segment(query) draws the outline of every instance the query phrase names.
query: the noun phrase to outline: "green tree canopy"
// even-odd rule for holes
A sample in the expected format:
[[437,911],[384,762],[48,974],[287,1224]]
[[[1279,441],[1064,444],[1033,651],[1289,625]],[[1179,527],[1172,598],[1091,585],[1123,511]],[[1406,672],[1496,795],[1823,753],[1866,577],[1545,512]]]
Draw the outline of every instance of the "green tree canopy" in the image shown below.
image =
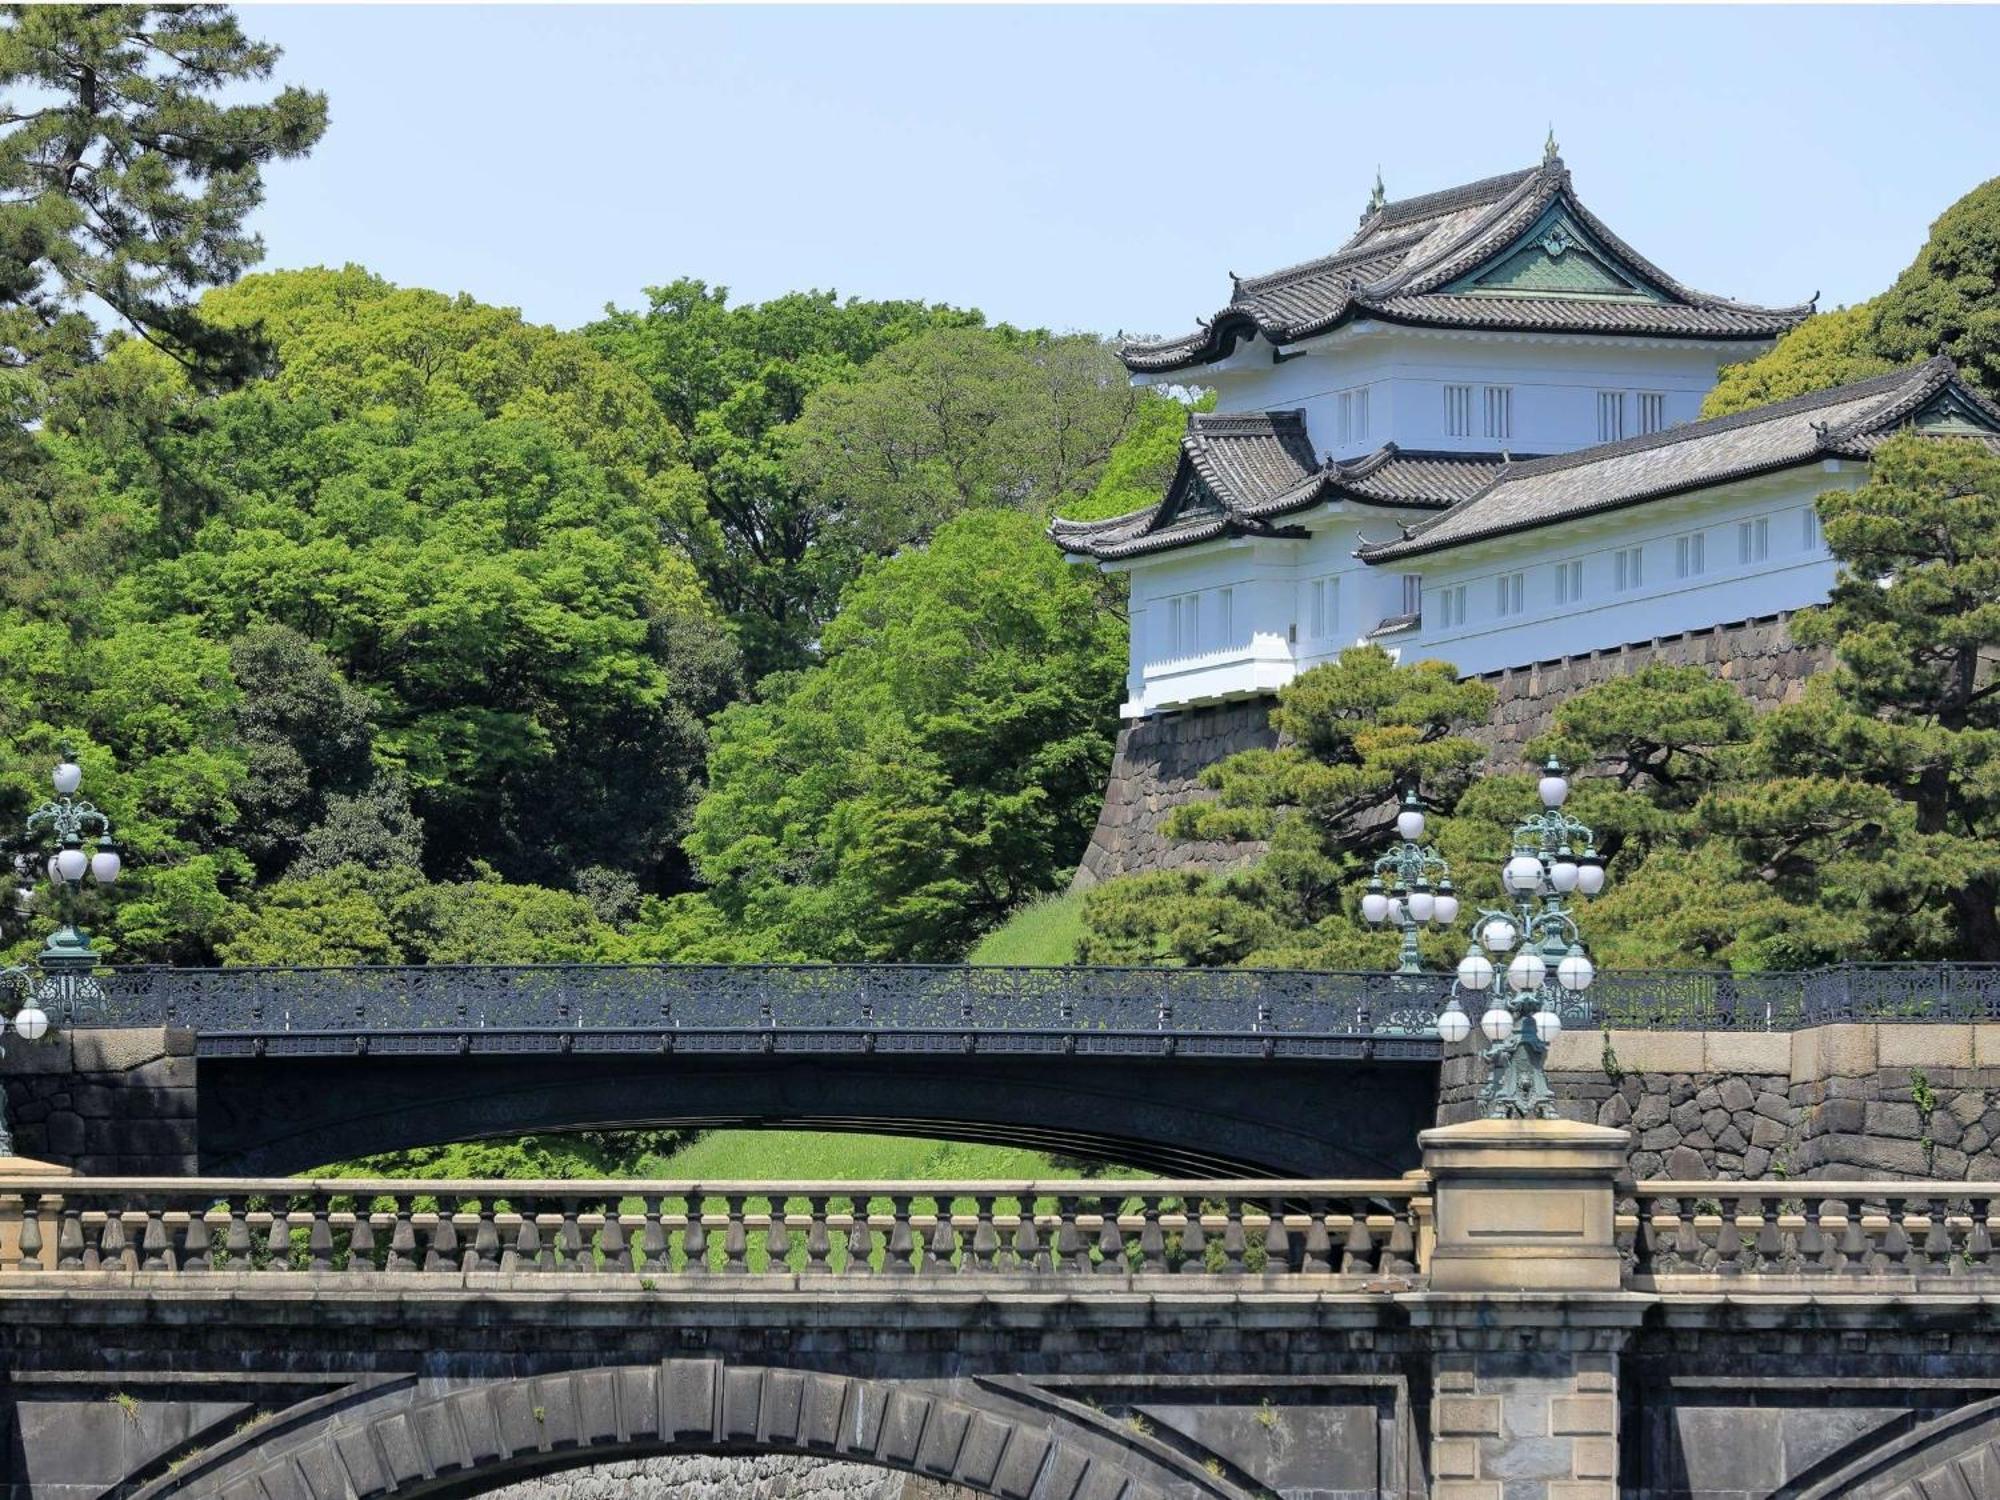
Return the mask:
[[764,702],[732,705],[716,722],[708,792],[688,840],[715,905],[738,927],[813,958],[953,959],[1025,898],[1065,881],[1094,821],[1115,730],[1115,705],[1125,666],[1122,630],[1095,605],[1091,580],[1048,547],[1037,519],[1017,512],[983,510],[946,523],[926,546],[874,565],[852,586],[825,634],[823,663],[807,671],[766,681]]
[[89,298],[109,308],[130,328],[205,374],[241,374],[247,345],[196,316],[188,300],[202,289],[232,280],[261,257],[262,244],[244,222],[262,198],[262,169],[270,162],[307,153],[326,128],[326,99],[302,88],[286,88],[265,102],[239,101],[241,85],[268,78],[280,51],[245,37],[225,6],[205,5],[9,5],[0,11],[0,366],[50,379],[93,358],[96,332],[83,305]]

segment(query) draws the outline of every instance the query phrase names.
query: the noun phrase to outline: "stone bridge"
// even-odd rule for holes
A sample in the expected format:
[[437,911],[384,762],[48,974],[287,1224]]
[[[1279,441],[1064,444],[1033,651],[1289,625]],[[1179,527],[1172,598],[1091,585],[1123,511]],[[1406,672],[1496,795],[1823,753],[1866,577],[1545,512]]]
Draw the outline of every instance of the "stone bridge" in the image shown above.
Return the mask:
[[475,1495],[526,1478],[659,1454],[776,1454],[856,1461],[1014,1500],[1752,1500],[1980,1500],[2000,1493],[2000,1265],[1992,1240],[2000,1184],[1760,1183],[1621,1182],[1624,1133],[1569,1123],[1479,1124],[1429,1132],[1422,1173],[1381,1181],[1087,1181],[931,1184],[453,1183],[0,1178],[0,1490],[10,1500],[334,1500]]
[[[1213,970],[887,966],[552,966],[130,971],[100,975],[101,999],[56,1019],[53,1043],[7,1049],[8,1095],[23,1152],[99,1173],[288,1173],[382,1151],[474,1137],[593,1127],[780,1125],[911,1133],[1012,1143],[1175,1175],[1393,1175],[1415,1166],[1417,1131],[1470,1108],[1464,1049],[1444,1065],[1432,1022],[1448,977]],[[1772,1132],[1800,1148],[1784,1159],[1803,1169],[1824,1073],[1792,1064],[1798,1037],[1868,1017],[1920,1023],[1946,1041],[2000,1018],[2000,971],[1980,966],[1851,966],[1799,974],[1612,973],[1572,1010],[1553,1067],[1571,1107],[1612,1125],[1635,1119],[1644,1169],[1657,1172],[1678,1146],[1687,1175],[1752,1176],[1780,1155]],[[1636,1092],[1619,1119],[1601,1068],[1601,1024],[1645,1029],[1615,1041],[1625,1069],[1675,1093],[1656,1104],[1681,1123],[1669,1132]],[[1912,1172],[1977,1160],[1956,1136],[1920,1168],[1906,1151],[1877,1160],[1838,1143],[1824,1164]],[[1976,1073],[1969,1046],[1957,1079],[1949,1045],[1926,1076],[1937,1090],[1992,1094],[2000,1074]],[[1714,1101],[1689,1111],[1707,1083],[1736,1077],[1729,1094],[1752,1091],[1721,1125]],[[1779,1098],[1797,1119],[1757,1118]],[[1907,1112],[1906,1096],[1873,1102]]]

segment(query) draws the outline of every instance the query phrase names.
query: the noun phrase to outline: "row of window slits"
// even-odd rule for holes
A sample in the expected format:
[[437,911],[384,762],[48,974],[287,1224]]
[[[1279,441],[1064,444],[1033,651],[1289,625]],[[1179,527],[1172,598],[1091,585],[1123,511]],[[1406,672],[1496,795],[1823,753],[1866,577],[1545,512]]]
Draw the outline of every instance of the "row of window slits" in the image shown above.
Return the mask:
[[[1502,443],[1513,439],[1513,387],[1488,385],[1479,388],[1480,400],[1475,407],[1475,387],[1468,385],[1447,385],[1443,387],[1445,430],[1447,437],[1471,438],[1476,435]],[[1654,392],[1599,391],[1598,396],[1598,439],[1603,442],[1615,441],[1627,435],[1628,394],[1636,408],[1637,434],[1657,432],[1666,428],[1665,393]],[[1340,424],[1342,441],[1348,440],[1345,420]],[[1481,419],[1475,427],[1475,411]]]
[[[1465,584],[1435,589],[1424,623],[1431,630],[1457,628],[1468,622]],[[1757,565],[1770,559],[1771,518],[1759,517],[1735,523],[1737,565]],[[1646,548],[1642,543],[1611,551],[1613,592],[1626,593],[1646,586]],[[1676,579],[1696,578],[1707,572],[1708,532],[1702,529],[1673,537]],[[1495,575],[1495,614],[1502,618],[1527,613],[1527,572],[1523,570]],[[1583,559],[1573,559],[1554,563],[1553,603],[1560,608],[1582,602],[1585,592]],[[1799,549],[1815,555],[1824,549],[1818,514],[1810,505],[1800,513]],[[1422,584],[1414,574],[1404,579],[1406,613],[1417,613],[1410,597]]]

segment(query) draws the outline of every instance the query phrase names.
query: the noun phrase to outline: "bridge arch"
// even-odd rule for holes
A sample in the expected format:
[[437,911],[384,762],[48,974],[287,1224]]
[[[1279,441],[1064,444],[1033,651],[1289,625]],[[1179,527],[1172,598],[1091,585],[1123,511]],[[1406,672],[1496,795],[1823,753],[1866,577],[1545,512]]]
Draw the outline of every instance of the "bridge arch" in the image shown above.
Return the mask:
[[1977,1401],[1899,1432],[1861,1457],[1798,1492],[1798,1500],[1927,1500],[1940,1495],[2000,1496],[2000,1397]]
[[1173,1449],[1089,1412],[1016,1401],[988,1382],[954,1382],[952,1388],[708,1360],[669,1360],[658,1364],[603,1367],[481,1382],[428,1398],[407,1387],[396,1400],[355,1410],[332,1403],[300,1421],[277,1420],[243,1434],[136,1491],[133,1500],[391,1500],[457,1500],[526,1478],[623,1459],[690,1453],[775,1453],[843,1459],[944,1481],[1002,1500],[1056,1493],[1082,1500],[1167,1500],[1167,1496],[1238,1500],[1246,1493]]

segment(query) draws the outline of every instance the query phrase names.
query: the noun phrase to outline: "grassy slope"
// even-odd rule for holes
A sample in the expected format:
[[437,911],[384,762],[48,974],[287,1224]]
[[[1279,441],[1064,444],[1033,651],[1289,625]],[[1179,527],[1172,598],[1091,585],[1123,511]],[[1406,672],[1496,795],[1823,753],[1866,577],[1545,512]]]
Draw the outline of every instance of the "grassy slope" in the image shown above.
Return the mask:
[[967,956],[968,963],[994,965],[1060,965],[1074,962],[1076,946],[1083,930],[1083,896],[1076,891],[1045,897],[1019,910],[1002,926],[986,936]]

